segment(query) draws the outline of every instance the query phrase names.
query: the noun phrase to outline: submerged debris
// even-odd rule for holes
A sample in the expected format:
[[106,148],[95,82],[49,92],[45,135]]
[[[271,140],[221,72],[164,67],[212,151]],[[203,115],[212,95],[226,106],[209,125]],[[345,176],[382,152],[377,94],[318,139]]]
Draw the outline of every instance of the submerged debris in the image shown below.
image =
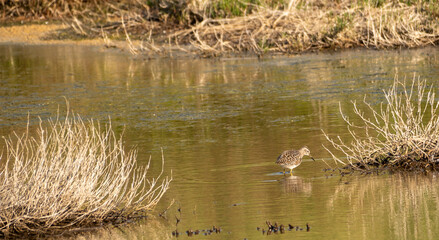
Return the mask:
[[221,233],[222,230],[221,227],[218,227],[214,225],[213,224],[212,228],[206,229],[197,229],[195,230],[189,229],[183,232],[179,232],[178,230],[178,226],[181,221],[182,217],[182,210],[181,206],[177,209],[179,217],[178,215],[178,218],[176,214],[175,219],[176,217],[175,229],[176,230],[172,231],[172,236],[177,237],[178,237],[181,235],[185,234],[189,237],[196,235],[201,235],[201,234],[205,236],[210,235],[213,233],[217,233],[215,234]]
[[[276,221],[273,225],[270,221],[266,221],[267,229],[268,230],[263,229],[265,228],[257,227],[258,232],[261,228],[263,230],[261,231],[263,235],[270,235],[274,233],[277,234],[277,233],[284,234],[286,230],[287,231],[294,231],[292,230],[299,231],[303,231],[303,228],[299,226],[294,226],[290,224],[288,224],[288,227],[284,227],[286,226],[282,224],[278,224]],[[307,222],[306,224],[306,231],[309,232],[311,228],[309,224]]]
[[[197,229],[195,230],[189,229],[185,231],[185,234],[189,237],[196,235],[200,235],[201,234],[205,236],[210,235],[213,233],[217,233],[215,234],[221,233],[222,230],[221,227],[216,227],[215,224],[212,228],[208,229]],[[184,234],[175,229],[172,233],[173,236],[178,237],[178,236]]]

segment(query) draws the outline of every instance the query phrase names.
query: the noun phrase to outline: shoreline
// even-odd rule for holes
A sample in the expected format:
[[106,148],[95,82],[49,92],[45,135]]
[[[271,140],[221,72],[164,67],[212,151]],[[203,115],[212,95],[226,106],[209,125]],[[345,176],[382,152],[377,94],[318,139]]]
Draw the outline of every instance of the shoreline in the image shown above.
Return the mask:
[[134,55],[152,58],[161,57],[178,57],[182,56],[208,58],[250,56],[258,57],[283,56],[291,56],[309,53],[329,52],[347,49],[374,49],[378,50],[399,49],[409,49],[439,45],[439,9],[436,5],[420,0],[414,1],[354,1],[342,0],[337,2],[324,0],[300,1],[271,1],[263,0],[256,5],[248,0],[236,4],[223,0],[184,1],[180,4],[159,0],[146,3],[139,1],[119,1],[87,2],[67,0],[52,5],[53,1],[42,0],[37,2],[16,1],[6,2],[0,16],[6,26],[0,28],[0,42],[20,42],[28,44],[69,44],[99,46],[121,49]]
[[120,40],[110,40],[101,38],[85,39],[54,39],[50,36],[61,30],[65,30],[69,28],[69,26],[64,24],[50,23],[45,24],[31,23],[25,23],[21,25],[0,26],[0,44],[13,44],[36,45],[72,45],[88,47],[96,47],[106,51],[117,51],[135,56],[151,58],[174,57],[190,58],[199,57],[191,46],[187,45],[178,47],[161,45],[160,48],[165,51],[161,53],[153,51],[148,52],[144,51],[139,54],[133,54],[130,49],[131,45],[138,46],[142,44],[142,42],[137,40],[124,41]]
[[138,40],[131,40],[127,41],[117,40],[111,40],[100,38],[86,39],[54,39],[53,35],[56,31],[69,29],[69,25],[58,23],[48,23],[44,24],[34,23],[25,23],[21,25],[0,26],[0,44],[13,44],[36,45],[68,45],[90,47],[95,47],[105,51],[118,51],[121,53],[129,54],[135,57],[144,57],[149,59],[158,58],[250,58],[261,58],[288,57],[301,55],[314,54],[336,53],[342,51],[368,50],[375,51],[394,51],[435,48],[437,46],[431,45],[412,47],[399,47],[378,49],[376,48],[369,48],[361,46],[342,48],[312,50],[295,53],[271,52],[261,55],[251,52],[226,52],[218,56],[204,55],[191,45],[179,46],[175,46],[167,44],[158,44],[154,46],[162,51],[144,50],[138,53],[134,54],[132,48],[135,46],[140,46],[144,43]]

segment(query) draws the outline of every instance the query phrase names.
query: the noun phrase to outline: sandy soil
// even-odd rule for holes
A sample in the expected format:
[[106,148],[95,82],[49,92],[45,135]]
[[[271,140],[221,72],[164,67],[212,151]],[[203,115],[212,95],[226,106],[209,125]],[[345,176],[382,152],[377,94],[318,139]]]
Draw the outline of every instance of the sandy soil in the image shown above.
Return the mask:
[[[118,41],[112,40],[106,43],[103,38],[93,39],[71,40],[67,39],[57,40],[52,39],[48,40],[45,38],[54,32],[68,27],[67,25],[61,24],[25,24],[27,25],[5,26],[0,26],[0,43],[17,43],[33,45],[50,44],[69,45],[92,46],[101,47],[104,49],[112,49],[119,50],[126,53],[130,53],[130,44],[126,41]],[[148,50],[141,52],[140,56],[145,56],[150,58],[171,57],[185,58],[186,57],[192,57],[195,55],[191,51],[195,50],[190,46],[177,46],[179,47],[163,45],[159,47],[163,52],[149,51]],[[142,43],[139,41],[132,41],[134,46],[138,46]]]
[[[32,24],[30,25],[26,25],[6,26],[0,27],[0,43],[11,43],[36,44],[68,44],[88,46],[104,46],[106,45],[103,39],[95,39],[73,40],[63,39],[65,40],[51,40],[43,39],[50,34],[57,30],[67,28],[67,26],[62,24]],[[127,44],[124,42],[113,42],[112,40],[111,45],[112,45],[122,49],[127,48]]]
[[0,42],[4,43],[9,42],[17,43],[38,44],[69,44],[92,45],[96,46],[99,45],[104,45],[104,41],[102,39],[84,40],[44,40],[43,38],[52,32],[61,29],[66,28],[66,26],[62,24],[34,24],[30,25],[24,25],[8,26],[0,27]]

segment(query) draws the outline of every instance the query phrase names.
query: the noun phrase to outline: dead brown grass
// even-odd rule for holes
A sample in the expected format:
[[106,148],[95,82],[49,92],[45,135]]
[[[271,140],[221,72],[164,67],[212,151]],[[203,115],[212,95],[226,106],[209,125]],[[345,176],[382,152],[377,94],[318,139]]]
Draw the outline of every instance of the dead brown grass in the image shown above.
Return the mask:
[[77,115],[68,116],[63,120],[56,118],[40,125],[34,138],[29,129],[22,135],[15,134],[9,138],[5,138],[6,150],[1,159],[4,163],[0,175],[0,237],[47,234],[56,233],[73,227],[96,226],[106,223],[120,223],[127,220],[145,217],[148,211],[153,209],[169,187],[171,179],[167,177],[162,177],[163,171],[155,178],[148,179],[147,175],[149,166],[137,166],[136,150],[125,151],[121,138],[116,137],[110,125],[101,126],[98,122],[90,121],[85,122]]
[[[38,1],[6,1],[2,1],[3,11],[1,15],[3,19],[21,19],[30,17],[34,19],[58,19],[68,23],[72,32],[77,35],[88,38],[93,37],[103,37],[108,43],[110,39],[128,40],[131,52],[135,54],[152,52],[162,54],[170,54],[164,49],[175,48],[200,54],[206,56],[214,56],[233,53],[250,53],[260,55],[267,53],[276,53],[289,54],[326,49],[337,49],[363,47],[380,49],[401,47],[408,48],[435,45],[439,42],[439,8],[436,1],[419,0],[406,2],[393,0],[381,1],[368,0],[360,1],[295,0],[279,1],[274,5],[262,0],[258,6],[245,1],[239,3],[243,6],[236,14],[224,8],[232,6],[234,1],[224,0],[193,0],[189,1],[169,0],[145,1],[137,0],[89,1]],[[132,39],[141,40],[141,43],[133,43]]]
[[431,20],[429,15],[419,11],[416,6],[410,6],[403,4],[388,4],[379,8],[368,6],[350,6],[346,4],[331,9],[313,6],[302,8],[292,6],[285,10],[277,10],[260,8],[256,13],[246,16],[227,19],[207,19],[186,30],[176,32],[173,36],[181,41],[190,43],[198,48],[202,53],[215,55],[227,52],[248,52],[260,54],[267,53],[294,53],[326,49],[361,47],[374,48],[415,47],[438,44],[439,38],[439,23]]

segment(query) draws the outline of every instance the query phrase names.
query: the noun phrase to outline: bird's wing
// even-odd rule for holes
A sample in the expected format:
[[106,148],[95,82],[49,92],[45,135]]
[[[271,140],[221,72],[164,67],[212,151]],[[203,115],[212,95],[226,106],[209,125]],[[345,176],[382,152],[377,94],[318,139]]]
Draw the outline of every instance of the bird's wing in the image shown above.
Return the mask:
[[300,157],[300,155],[299,151],[290,151],[290,155],[294,158]]
[[278,164],[282,161],[280,161],[284,154],[284,151],[283,153],[279,155],[276,161],[277,165]]

